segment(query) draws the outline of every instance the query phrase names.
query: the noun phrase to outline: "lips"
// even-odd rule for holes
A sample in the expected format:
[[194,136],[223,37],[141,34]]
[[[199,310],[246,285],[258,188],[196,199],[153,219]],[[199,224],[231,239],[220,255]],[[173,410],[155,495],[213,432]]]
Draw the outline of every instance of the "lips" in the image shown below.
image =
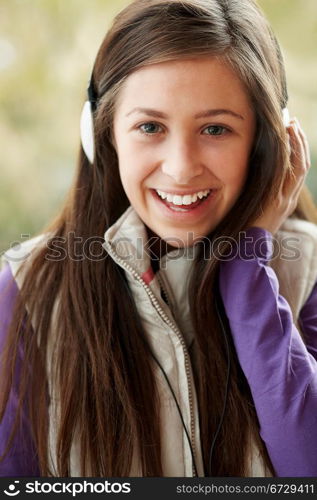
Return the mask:
[[161,199],[162,202],[170,208],[175,210],[176,211],[184,211],[191,210],[195,208],[199,205],[201,204],[209,197],[210,193],[209,194],[201,199],[199,199],[195,202],[185,205],[177,205],[172,202],[170,202],[166,200]]
[[159,192],[160,191],[169,194],[174,195],[178,195],[182,196],[189,195],[197,194],[200,192],[202,192],[212,190],[217,188],[206,187],[208,188],[199,188],[187,190],[181,190],[173,189],[175,190],[170,189],[152,188]]
[[158,194],[155,189],[151,189],[152,195],[163,211],[162,213],[169,218],[187,221],[185,220],[191,219],[202,216],[205,212],[209,210],[210,205],[213,201],[217,192],[217,190],[212,189],[208,195],[202,199],[197,200],[189,205],[177,205],[171,202],[162,199]]
[[192,194],[180,195],[176,195],[169,192],[165,192],[156,189],[157,194],[159,195],[161,199],[174,205],[181,206],[187,206],[191,205],[197,201],[207,197],[211,190],[207,190],[198,192]]

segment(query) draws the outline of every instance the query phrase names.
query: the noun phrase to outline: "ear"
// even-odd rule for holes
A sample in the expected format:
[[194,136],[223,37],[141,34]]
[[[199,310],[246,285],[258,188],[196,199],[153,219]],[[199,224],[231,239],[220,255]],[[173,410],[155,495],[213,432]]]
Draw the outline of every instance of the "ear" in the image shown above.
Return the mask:
[[94,138],[94,130],[92,110],[90,101],[86,101],[83,107],[80,120],[80,133],[82,146],[85,153],[90,163],[93,164],[94,162],[95,151]]

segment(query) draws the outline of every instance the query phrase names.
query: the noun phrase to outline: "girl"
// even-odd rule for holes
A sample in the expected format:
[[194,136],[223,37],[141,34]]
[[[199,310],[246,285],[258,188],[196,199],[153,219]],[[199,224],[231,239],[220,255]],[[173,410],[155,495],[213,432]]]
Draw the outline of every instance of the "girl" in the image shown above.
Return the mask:
[[269,26],[253,0],[135,0],[117,16],[98,52],[82,117],[82,139],[77,176],[62,211],[39,236],[6,253],[6,264],[1,274],[1,333],[2,351],[1,398],[1,475],[24,476],[315,476],[317,472],[317,351],[317,249],[316,210],[303,184],[310,163],[306,137],[295,119],[285,128],[282,117],[288,102],[282,56]]

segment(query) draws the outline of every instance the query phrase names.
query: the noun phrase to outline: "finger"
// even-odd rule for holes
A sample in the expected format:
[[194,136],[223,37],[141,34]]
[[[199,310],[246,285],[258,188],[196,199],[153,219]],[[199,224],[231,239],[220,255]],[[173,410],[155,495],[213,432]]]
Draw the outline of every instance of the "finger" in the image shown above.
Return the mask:
[[298,199],[303,187],[305,180],[305,175],[298,176],[292,171],[288,171],[287,176],[282,189],[282,199],[284,199],[283,203],[285,207],[288,217],[294,211],[298,203]]
[[305,162],[305,151],[304,147],[299,131],[296,121],[292,121],[288,131],[290,135],[291,145],[291,157],[290,159],[293,167],[302,167]]
[[300,125],[300,124],[296,117],[295,119],[300,138],[304,147],[306,162],[306,167],[309,169],[311,165],[310,153],[310,149],[308,141],[306,135]]
[[291,151],[290,160],[294,170],[294,174],[300,174],[301,171],[306,171],[306,152],[304,144],[297,125],[295,121],[294,121],[289,129],[289,133],[291,145]]
[[290,161],[292,166],[291,170],[287,172],[283,185],[282,193],[286,196],[291,196],[298,192],[301,188],[305,178],[307,169],[306,168],[306,155],[304,146],[295,122],[292,122],[288,130],[290,141],[291,150]]
[[300,193],[303,187],[305,180],[305,175],[300,178],[296,180],[296,183],[294,183],[294,176],[290,173],[289,172],[288,177],[288,178],[284,184],[283,187],[282,191],[282,195],[284,199],[291,203],[294,201],[294,203],[297,203],[297,200]]

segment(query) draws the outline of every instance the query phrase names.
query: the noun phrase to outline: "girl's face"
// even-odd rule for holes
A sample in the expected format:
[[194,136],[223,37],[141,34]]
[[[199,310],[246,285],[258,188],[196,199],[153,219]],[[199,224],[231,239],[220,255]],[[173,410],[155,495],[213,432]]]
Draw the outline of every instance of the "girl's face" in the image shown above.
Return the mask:
[[120,177],[129,201],[145,224],[152,232],[176,247],[189,246],[212,231],[230,210],[241,192],[247,176],[249,155],[252,147],[255,131],[255,115],[249,98],[240,80],[219,58],[209,57],[164,62],[147,66],[136,71],[127,78],[117,100],[114,118],[114,140],[119,162]]

